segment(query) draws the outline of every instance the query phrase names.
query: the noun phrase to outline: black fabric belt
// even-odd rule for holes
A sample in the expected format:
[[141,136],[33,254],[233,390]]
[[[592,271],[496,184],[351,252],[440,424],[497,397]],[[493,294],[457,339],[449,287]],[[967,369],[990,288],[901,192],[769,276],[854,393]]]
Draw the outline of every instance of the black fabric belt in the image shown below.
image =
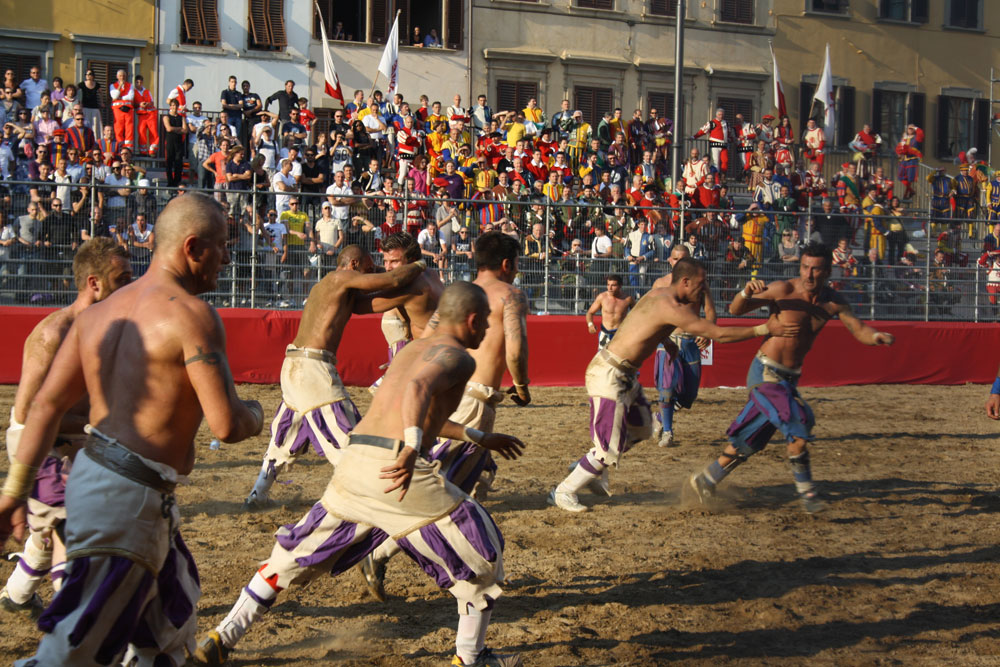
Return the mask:
[[157,472],[148,467],[139,457],[115,440],[111,439],[105,440],[98,436],[91,434],[88,438],[85,445],[85,451],[88,457],[96,463],[130,480],[153,489],[164,494],[173,494],[177,484],[167,481]]

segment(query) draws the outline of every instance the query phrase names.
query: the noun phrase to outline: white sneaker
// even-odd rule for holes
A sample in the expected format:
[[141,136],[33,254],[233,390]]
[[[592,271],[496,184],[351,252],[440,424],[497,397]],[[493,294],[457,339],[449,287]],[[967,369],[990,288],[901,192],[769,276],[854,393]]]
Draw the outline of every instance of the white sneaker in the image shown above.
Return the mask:
[[565,492],[559,492],[554,490],[549,493],[547,500],[549,504],[553,505],[569,512],[578,513],[586,511],[588,508],[580,503],[576,494]]
[[258,495],[257,491],[253,490],[246,499],[243,505],[243,509],[250,511],[267,509],[273,506],[274,502],[266,495]]
[[674,439],[673,431],[664,431],[661,436],[658,442],[658,447],[671,447],[678,446]]
[[654,439],[658,437],[662,431],[663,427],[660,419],[659,412],[653,414],[652,419],[652,426],[653,428],[651,437]]

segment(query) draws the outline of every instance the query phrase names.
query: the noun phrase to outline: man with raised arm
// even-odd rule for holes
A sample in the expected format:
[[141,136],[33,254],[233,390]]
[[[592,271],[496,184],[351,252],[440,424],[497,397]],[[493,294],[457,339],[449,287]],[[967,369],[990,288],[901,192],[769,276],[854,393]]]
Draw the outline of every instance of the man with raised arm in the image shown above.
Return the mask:
[[756,336],[777,335],[791,336],[797,332],[795,326],[783,326],[774,317],[755,327],[721,327],[700,318],[693,312],[693,306],[702,302],[705,285],[705,269],[701,263],[690,258],[682,258],[673,266],[671,285],[653,289],[641,298],[625,319],[611,343],[599,351],[586,369],[585,384],[590,397],[592,449],[579,460],[570,473],[548,496],[549,503],[570,512],[583,512],[588,508],[579,502],[577,493],[586,486],[603,495],[609,495],[607,472],[631,446],[650,437],[652,433],[650,409],[637,378],[638,368],[653,353],[660,342],[665,340],[677,329],[724,343],[745,340]]
[[[635,304],[634,298],[623,293],[621,289],[622,283],[621,277],[617,275],[609,275],[606,279],[606,290],[599,293],[587,311],[585,317],[589,333],[598,335],[598,350],[606,347],[616,333],[618,328],[628,312]],[[599,311],[601,315],[601,324],[599,333],[593,322],[593,318]]]
[[[375,295],[371,298],[361,299],[355,307],[355,314],[383,312],[382,329],[389,348],[389,359],[385,367],[389,365],[396,354],[411,340],[421,337],[436,308],[444,287],[434,271],[424,273],[405,289],[386,295]],[[396,232],[385,237],[381,243],[385,271],[392,271],[403,265],[421,261],[422,250],[412,235],[405,232]],[[383,380],[380,376],[369,388],[370,393],[375,393]]]
[[802,251],[799,278],[767,284],[759,280],[751,280],[728,307],[732,315],[742,315],[766,306],[773,319],[798,330],[795,336],[764,340],[751,365],[746,379],[750,394],[748,402],[727,431],[729,442],[721,455],[701,472],[691,476],[689,482],[701,503],[707,503],[713,496],[717,485],[734,469],[766,446],[776,431],[780,430],[787,443],[787,450],[796,488],[806,510],[811,513],[822,510],[824,506],[813,485],[807,444],[814,422],[813,412],[797,390],[802,364],[814,341],[828,321],[837,316],[856,340],[867,345],[891,345],[895,340],[891,334],[878,331],[857,318],[842,295],[827,285],[831,270],[832,256],[830,249],[820,243],[812,243]]
[[[673,415],[677,407],[691,408],[698,395],[701,376],[701,351],[709,346],[709,339],[676,329],[669,338],[658,346],[654,359],[654,382],[659,395],[659,414],[652,417],[657,421],[661,431],[658,443],[660,447],[675,446],[673,427]],[[715,306],[709,289],[706,285],[700,302],[687,305],[695,316],[700,316],[703,307],[706,321],[715,324],[716,318]],[[668,261],[672,268],[682,258],[691,256],[685,245],[677,245],[671,251]],[[655,280],[653,288],[669,286],[674,278],[672,273]]]
[[[36,477],[36,483],[28,499],[28,522],[29,534],[14,570],[0,594],[0,609],[13,612],[26,612],[35,618],[45,608],[37,591],[46,575],[50,575],[54,591],[60,590],[65,568],[65,546],[60,535],[66,517],[65,502],[65,481],[70,465],[84,439],[83,427],[87,421],[87,401],[83,400],[63,416],[53,450],[44,460]],[[31,403],[45,379],[61,343],[78,315],[85,309],[132,281],[132,272],[127,251],[111,238],[97,237],[84,243],[73,257],[73,273],[78,295],[72,304],[48,315],[37,324],[24,342],[21,379],[16,394],[6,435],[7,452],[10,460],[14,460]]]
[[439,322],[432,336],[411,342],[395,357],[366,415],[353,430],[323,496],[297,524],[279,528],[271,554],[250,581],[225,619],[199,645],[195,658],[203,664],[220,665],[251,625],[273,605],[279,592],[294,583],[302,584],[324,573],[338,575],[353,566],[390,535],[441,586],[449,590],[458,600],[459,618],[454,666],[496,667],[521,664],[519,660],[502,659],[485,646],[485,635],[493,606],[501,591],[497,582],[504,580],[501,534],[483,506],[442,477],[436,464],[421,455],[430,450],[436,437],[474,442],[507,458],[517,458],[523,446],[515,437],[479,431],[447,420],[458,406],[477,365],[465,348],[477,349],[486,334],[491,305],[483,288],[468,282],[456,282],[444,290],[438,308]]
[[[476,362],[476,369],[466,386],[461,402],[448,419],[464,426],[489,432],[495,424],[496,406],[503,398],[500,388],[505,369],[510,372],[514,385],[508,391],[517,405],[524,406],[531,400],[527,370],[528,348],[526,324],[527,304],[523,293],[511,284],[518,273],[517,259],[521,249],[517,240],[500,232],[487,232],[478,237],[475,251],[478,273],[475,283],[485,290],[490,304],[489,328],[479,347],[468,351]],[[448,480],[480,501],[484,501],[495,477],[497,467],[489,451],[472,443],[443,438],[435,444],[428,457],[432,461],[441,461],[441,474]],[[385,600],[384,579],[386,562],[400,550],[394,540],[387,540],[362,562],[361,569],[370,590],[380,602]],[[436,324],[433,317],[424,336],[433,335]]]
[[346,325],[361,294],[382,290],[401,290],[412,284],[425,269],[423,261],[402,265],[386,273],[373,273],[373,262],[369,253],[358,246],[346,246],[338,256],[337,269],[325,276],[310,291],[296,337],[286,349],[280,376],[282,399],[271,425],[271,438],[257,479],[244,505],[250,509],[267,504],[270,490],[281,471],[292,464],[307,450],[310,442],[335,466],[349,433],[361,417],[342,382],[336,367],[336,353]]
[[76,457],[66,491],[66,577],[62,588],[38,622],[44,634],[34,658],[16,662],[20,666],[116,664],[127,649],[142,664],[183,664],[186,650],[194,649],[195,607],[200,595],[196,567],[179,533],[179,515],[174,490],[179,478],[190,473],[194,464],[194,438],[204,416],[212,433],[225,442],[237,442],[261,432],[264,418],[259,402],[239,400],[226,359],[224,329],[215,309],[196,295],[216,289],[219,269],[229,261],[226,219],[220,204],[198,193],[172,199],[157,219],[157,247],[146,275],[77,315],[34,401],[0,499],[0,541],[24,533],[24,505],[39,467],[53,445],[64,414],[86,395],[90,403],[88,437],[84,450]]

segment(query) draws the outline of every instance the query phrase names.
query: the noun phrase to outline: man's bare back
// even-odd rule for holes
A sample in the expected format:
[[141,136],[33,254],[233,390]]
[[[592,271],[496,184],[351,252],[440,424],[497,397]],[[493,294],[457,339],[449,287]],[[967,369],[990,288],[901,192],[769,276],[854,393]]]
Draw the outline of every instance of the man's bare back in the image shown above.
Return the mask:
[[515,385],[526,386],[528,382],[527,369],[528,354],[526,324],[527,302],[521,290],[485,271],[480,271],[474,283],[483,288],[487,295],[490,307],[489,324],[485,337],[478,348],[469,351],[477,366],[470,380],[499,390],[505,370],[510,370]]
[[390,272],[378,274],[372,273],[373,263],[368,253],[355,246],[350,246],[340,252],[337,270],[328,274],[311,289],[294,342],[294,346],[328,350],[335,355],[345,327],[354,309],[356,299],[361,293],[383,290],[401,290],[413,283],[425,268],[421,262],[402,265]]

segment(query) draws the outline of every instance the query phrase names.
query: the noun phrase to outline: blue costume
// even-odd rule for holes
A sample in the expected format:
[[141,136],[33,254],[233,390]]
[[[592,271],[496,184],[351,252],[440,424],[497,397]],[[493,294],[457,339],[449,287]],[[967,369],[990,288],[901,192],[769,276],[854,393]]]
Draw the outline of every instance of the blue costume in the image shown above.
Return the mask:
[[669,338],[673,344],[669,350],[662,343],[656,350],[654,361],[654,382],[659,394],[660,404],[660,419],[662,427],[665,432],[673,430],[672,422],[675,409],[679,407],[690,409],[697,397],[701,378],[701,353],[693,334],[675,333]]

